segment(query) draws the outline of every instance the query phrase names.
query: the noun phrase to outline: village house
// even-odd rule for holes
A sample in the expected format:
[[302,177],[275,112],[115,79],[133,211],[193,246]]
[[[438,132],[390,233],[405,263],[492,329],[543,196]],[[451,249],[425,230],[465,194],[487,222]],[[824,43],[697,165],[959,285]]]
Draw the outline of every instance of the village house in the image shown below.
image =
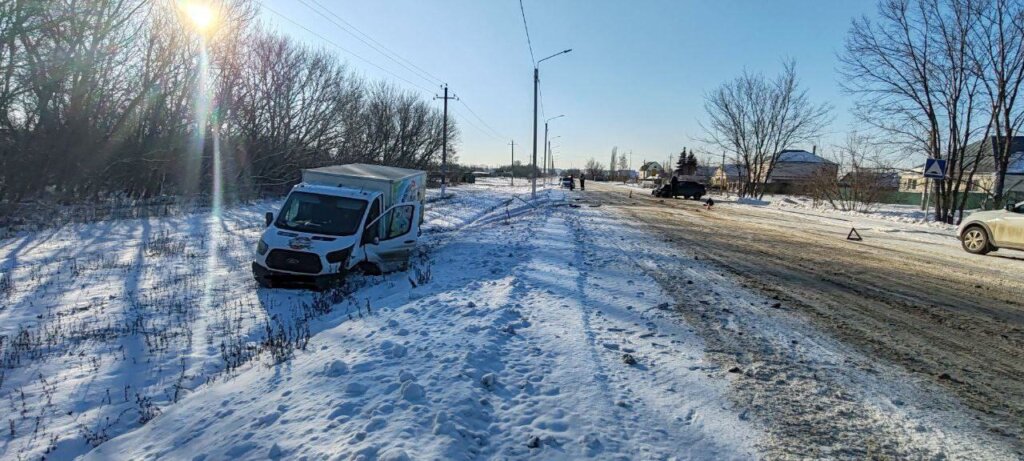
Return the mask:
[[743,165],[737,164],[725,164],[716,168],[711,180],[712,186],[721,190],[734,191],[738,189],[747,179],[747,174],[746,169]]
[[[838,164],[819,156],[815,153],[804,150],[783,150],[779,154],[774,166],[765,182],[769,185],[769,190],[779,192],[788,192],[806,187],[817,178],[823,176],[834,177],[838,176]],[[767,173],[767,166],[761,169]]]
[[[972,180],[968,183],[965,175],[965,181],[958,190],[982,193],[990,193],[995,182],[995,157],[994,146],[987,140],[983,143],[979,141],[968,145],[966,149],[965,158],[970,160],[964,165],[964,170],[969,172],[974,166],[978,151],[982,148],[982,154],[980,158]],[[1019,198],[1024,197],[1024,136],[1013,137],[1011,145],[1011,159],[1007,169],[1004,185],[1004,192]],[[924,164],[901,172],[899,188],[900,192],[921,192],[925,191]],[[950,176],[957,176],[956,171],[950,171]]]
[[[774,167],[768,176],[766,182],[768,191],[776,193],[786,193],[802,191],[816,178],[825,175],[838,176],[838,165],[811,152],[804,150],[783,150],[779,154]],[[741,186],[747,179],[747,169],[741,164],[728,164],[720,167],[716,170],[712,179],[712,184],[716,187],[728,190],[734,190]],[[762,174],[768,173],[768,166],[764,165]]]

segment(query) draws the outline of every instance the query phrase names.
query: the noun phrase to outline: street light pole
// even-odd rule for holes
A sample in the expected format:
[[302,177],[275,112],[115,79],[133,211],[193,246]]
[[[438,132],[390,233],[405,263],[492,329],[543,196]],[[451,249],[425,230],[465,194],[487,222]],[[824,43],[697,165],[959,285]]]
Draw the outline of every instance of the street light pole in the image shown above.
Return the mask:
[[544,161],[543,172],[546,179],[547,174],[547,161],[550,144],[548,141],[549,126],[549,122],[559,118],[564,117],[564,114],[549,118],[545,122],[545,133],[544,138],[545,140],[543,146],[545,146],[544,157]]
[[537,139],[538,105],[539,66],[544,61],[563,54],[569,53],[573,49],[567,49],[542,59],[536,62],[534,72],[534,97],[533,120],[532,160],[531,183],[531,199],[536,198],[537,161]]

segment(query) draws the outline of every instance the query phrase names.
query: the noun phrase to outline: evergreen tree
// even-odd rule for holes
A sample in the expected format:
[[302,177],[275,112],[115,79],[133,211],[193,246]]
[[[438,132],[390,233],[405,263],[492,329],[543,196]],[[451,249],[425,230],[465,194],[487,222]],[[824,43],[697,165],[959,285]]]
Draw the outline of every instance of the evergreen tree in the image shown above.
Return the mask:
[[687,174],[693,175],[697,174],[698,162],[695,156],[692,151],[688,155],[686,162],[687,171],[690,172]]
[[687,152],[685,147],[680,154],[674,171],[675,175],[680,176],[689,175],[688,171],[687,156]]

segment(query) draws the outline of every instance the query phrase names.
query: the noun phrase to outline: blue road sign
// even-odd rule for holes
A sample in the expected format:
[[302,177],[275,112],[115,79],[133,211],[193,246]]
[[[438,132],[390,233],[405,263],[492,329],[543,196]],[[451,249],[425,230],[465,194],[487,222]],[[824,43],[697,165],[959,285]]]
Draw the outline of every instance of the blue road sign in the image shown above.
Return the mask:
[[926,161],[924,172],[924,177],[932,179],[944,179],[946,175],[947,160],[943,159],[935,159],[931,158]]

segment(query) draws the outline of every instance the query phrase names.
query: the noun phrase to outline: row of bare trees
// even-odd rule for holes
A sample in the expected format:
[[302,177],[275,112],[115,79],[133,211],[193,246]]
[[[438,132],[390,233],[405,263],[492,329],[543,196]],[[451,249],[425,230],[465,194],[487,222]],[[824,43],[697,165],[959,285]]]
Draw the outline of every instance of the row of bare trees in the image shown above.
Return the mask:
[[742,176],[738,192],[741,197],[748,196],[760,198],[765,194],[765,185],[783,150],[817,138],[830,121],[831,106],[825,103],[817,104],[811,102],[805,90],[801,88],[796,77],[795,63],[791,61],[783,64],[783,71],[773,79],[766,78],[763,74],[746,72],[705,95],[705,108],[708,118],[702,125],[705,135],[704,142],[718,147],[731,154]]
[[[273,32],[256,20],[257,4],[250,0],[215,1],[216,26],[204,33],[192,26],[176,0],[7,0],[0,3],[0,201],[14,201],[45,196],[69,201],[89,199],[113,193],[139,198],[167,194],[197,194],[209,190],[218,171],[226,194],[249,194],[289,184],[298,178],[299,169],[332,163],[367,162],[424,168],[440,160],[443,119],[439,110],[420,97],[385,83],[366,82],[331,52],[306,46]],[[449,143],[458,138],[454,123],[449,120]]]
[[[967,197],[966,186],[973,182],[976,171],[984,156],[994,156],[995,171],[992,195],[996,206],[1002,206],[1006,173],[1011,155],[1012,137],[1018,135],[1024,118],[1017,99],[1024,76],[1024,3],[1020,0],[881,0],[876,21],[863,18],[854,21],[849,32],[844,52],[841,56],[844,88],[860,97],[856,110],[858,117],[912,152],[925,152],[928,157],[948,160],[947,179],[934,182],[937,204],[936,219],[949,222],[962,218]],[[993,149],[968,150],[968,144],[994,138]]]

